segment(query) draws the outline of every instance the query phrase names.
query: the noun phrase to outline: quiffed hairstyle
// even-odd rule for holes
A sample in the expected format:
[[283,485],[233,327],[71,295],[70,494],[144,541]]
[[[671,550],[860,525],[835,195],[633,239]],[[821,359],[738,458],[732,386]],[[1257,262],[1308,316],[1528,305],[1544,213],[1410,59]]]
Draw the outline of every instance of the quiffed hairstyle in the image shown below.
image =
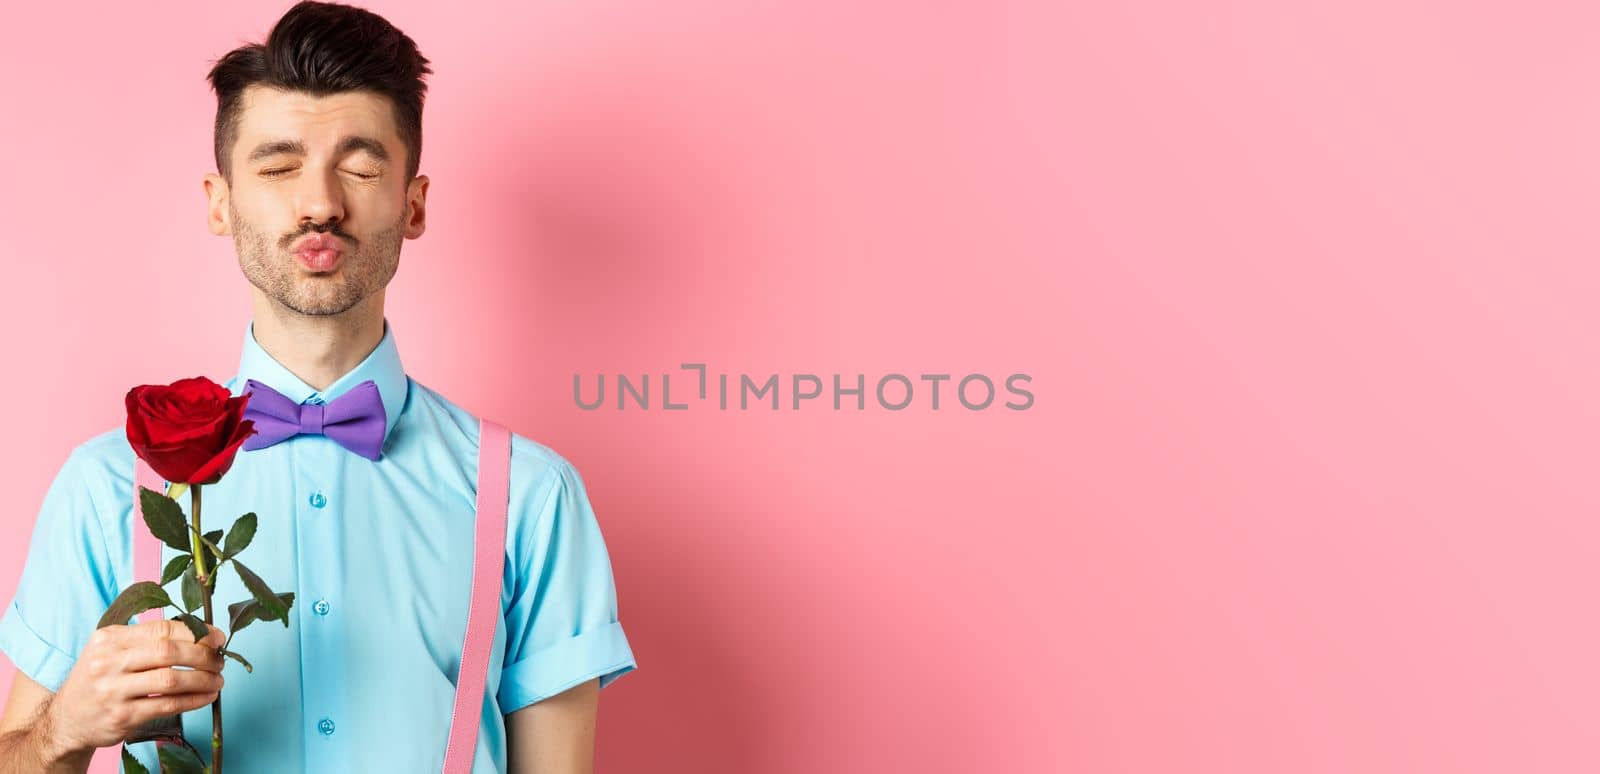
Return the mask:
[[400,138],[408,150],[406,183],[417,177],[422,140],[421,119],[426,86],[423,76],[432,72],[413,40],[376,13],[348,5],[307,0],[294,5],[276,23],[264,44],[252,44],[237,48],[216,61],[208,76],[218,101],[214,130],[214,152],[218,171],[232,183],[230,151],[237,141],[245,87],[257,85],[324,96],[332,93],[362,90],[378,93],[391,99]]

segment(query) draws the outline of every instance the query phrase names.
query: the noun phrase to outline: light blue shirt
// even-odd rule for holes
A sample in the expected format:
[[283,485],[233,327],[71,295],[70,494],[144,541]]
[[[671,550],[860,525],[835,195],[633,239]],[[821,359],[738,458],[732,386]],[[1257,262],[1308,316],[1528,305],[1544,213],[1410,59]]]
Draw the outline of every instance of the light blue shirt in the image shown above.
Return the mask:
[[[388,320],[381,342],[362,362],[320,394],[265,352],[247,325],[237,376],[224,385],[236,396],[251,377],[300,403],[332,401],[357,383],[374,380],[388,416],[382,457],[369,461],[321,435],[298,435],[261,450],[241,450],[223,480],[203,489],[202,516],[205,530],[226,529],[240,514],[255,512],[260,523],[253,541],[238,557],[278,592],[295,592],[289,623],[258,621],[237,635],[230,646],[251,661],[253,674],[231,659],[224,665],[223,720],[227,771],[235,773],[437,771],[442,767],[467,616],[473,561],[479,419],[404,373]],[[501,610],[489,666],[473,772],[507,771],[505,715],[598,676],[602,689],[637,666],[621,625],[609,556],[582,480],[571,463],[546,446],[513,432]],[[0,618],[0,647],[21,672],[52,691],[58,690],[108,605],[133,580],[133,453],[120,426],[74,447],[44,497],[15,599]],[[227,631],[226,605],[251,598],[229,567],[216,580],[214,624]],[[185,737],[209,758],[210,705],[183,714]],[[158,771],[154,741],[130,746],[151,772]],[[163,544],[160,567],[179,553]],[[179,580],[167,585],[176,602]],[[177,498],[188,514],[189,496]]]

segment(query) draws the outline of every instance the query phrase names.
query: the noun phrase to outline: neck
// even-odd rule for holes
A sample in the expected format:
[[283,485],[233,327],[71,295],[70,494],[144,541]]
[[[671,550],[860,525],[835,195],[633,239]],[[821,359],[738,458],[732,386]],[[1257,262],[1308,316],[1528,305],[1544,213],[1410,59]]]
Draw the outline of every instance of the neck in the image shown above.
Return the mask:
[[262,349],[308,385],[319,391],[325,389],[358,365],[376,349],[384,334],[383,289],[376,292],[345,312],[334,315],[305,315],[279,304],[252,287],[255,292],[253,335]]

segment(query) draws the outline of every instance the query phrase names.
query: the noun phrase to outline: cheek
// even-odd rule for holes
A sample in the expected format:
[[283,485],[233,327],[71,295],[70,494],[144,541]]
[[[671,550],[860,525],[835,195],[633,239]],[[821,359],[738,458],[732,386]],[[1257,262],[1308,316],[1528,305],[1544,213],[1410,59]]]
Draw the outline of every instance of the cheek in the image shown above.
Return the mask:
[[268,198],[255,191],[236,192],[231,203],[234,219],[243,221],[246,226],[255,231],[271,230],[266,228],[267,224],[274,222],[278,211],[276,205]]
[[[347,225],[358,238],[369,238],[395,228],[397,224],[402,224],[408,213],[409,205],[403,201],[385,199],[380,202],[375,200],[363,209],[355,221]],[[352,211],[348,214],[355,217],[356,213]]]
[[401,218],[406,212],[408,208],[408,203],[403,196],[403,192],[399,192],[384,189],[371,191],[371,197],[366,197],[364,209],[366,213],[374,223],[389,224]]

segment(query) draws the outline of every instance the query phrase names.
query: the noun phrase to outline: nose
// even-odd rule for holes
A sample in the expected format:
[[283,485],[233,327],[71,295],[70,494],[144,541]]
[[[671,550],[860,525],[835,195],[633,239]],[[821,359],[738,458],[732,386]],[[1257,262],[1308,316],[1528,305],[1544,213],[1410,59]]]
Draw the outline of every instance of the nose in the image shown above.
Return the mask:
[[295,202],[297,219],[301,222],[322,223],[336,223],[342,220],[344,213],[342,195],[342,187],[336,177],[330,174],[313,174],[304,172],[298,177]]

